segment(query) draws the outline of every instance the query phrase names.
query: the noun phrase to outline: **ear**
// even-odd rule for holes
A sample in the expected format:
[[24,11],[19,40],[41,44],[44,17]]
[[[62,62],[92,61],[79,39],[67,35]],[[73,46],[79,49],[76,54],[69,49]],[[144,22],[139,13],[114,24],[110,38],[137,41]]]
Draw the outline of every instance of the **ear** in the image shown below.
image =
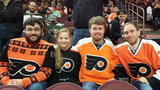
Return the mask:
[[42,34],[44,30],[42,29],[44,29],[42,26],[41,32],[42,30]]
[[138,36],[140,36],[140,32],[141,33],[139,29],[138,31]]
[[89,32],[91,33],[91,28],[89,28]]

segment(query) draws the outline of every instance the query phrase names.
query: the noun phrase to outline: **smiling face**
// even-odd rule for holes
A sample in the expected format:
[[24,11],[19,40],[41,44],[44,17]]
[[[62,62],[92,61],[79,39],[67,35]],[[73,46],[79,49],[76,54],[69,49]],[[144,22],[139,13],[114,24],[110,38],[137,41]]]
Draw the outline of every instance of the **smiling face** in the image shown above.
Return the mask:
[[103,39],[104,35],[105,30],[104,25],[102,25],[92,24],[90,29],[89,29],[92,39],[94,43],[98,44],[102,42],[102,37]]
[[40,26],[39,24],[35,23],[34,26],[30,25],[26,25],[26,29],[24,29],[25,33],[25,37],[27,42],[31,44],[37,44],[40,40],[42,36],[42,31],[43,31]]
[[141,31],[136,29],[136,28],[133,24],[129,24],[127,25],[123,28],[124,34],[125,39],[128,41],[131,46],[134,46],[138,44],[140,40],[139,38],[140,32]]
[[32,14],[33,13],[36,11],[37,7],[36,3],[35,2],[31,2],[29,6],[29,10]]
[[57,37],[57,41],[60,46],[62,50],[67,50],[71,47],[71,43],[72,39],[68,33],[69,32],[60,32],[58,36]]

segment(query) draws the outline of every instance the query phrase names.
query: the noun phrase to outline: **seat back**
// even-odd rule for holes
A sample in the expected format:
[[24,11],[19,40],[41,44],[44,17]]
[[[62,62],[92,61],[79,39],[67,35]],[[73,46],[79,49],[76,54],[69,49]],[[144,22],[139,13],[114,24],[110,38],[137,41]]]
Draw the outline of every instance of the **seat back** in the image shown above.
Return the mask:
[[13,85],[3,85],[5,86],[0,86],[0,90],[26,90],[24,88]]
[[57,22],[63,24],[64,24],[69,16],[70,15],[63,15],[59,18],[57,18]]
[[64,27],[74,27],[74,26],[73,22],[66,22],[64,25]]
[[75,29],[73,22],[67,22],[64,24],[64,28],[66,28],[71,32],[73,32],[71,31]]
[[138,90],[136,87],[131,84],[124,81],[116,80],[112,80],[110,81],[109,81],[100,86],[97,90]]
[[47,88],[46,90],[85,90],[83,88],[76,84],[69,82],[62,82],[55,84]]

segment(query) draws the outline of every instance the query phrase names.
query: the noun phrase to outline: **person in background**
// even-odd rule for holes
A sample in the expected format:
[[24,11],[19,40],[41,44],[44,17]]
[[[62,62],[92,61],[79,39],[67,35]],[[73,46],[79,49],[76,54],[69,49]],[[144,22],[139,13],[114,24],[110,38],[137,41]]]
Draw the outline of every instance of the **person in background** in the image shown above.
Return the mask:
[[42,14],[46,14],[46,9],[48,8],[46,4],[45,3],[41,3],[41,7],[38,8],[39,13]]
[[88,25],[89,27],[88,23],[90,19],[94,16],[103,16],[103,4],[105,4],[109,1],[107,0],[62,0],[63,7],[64,6],[65,6],[69,8],[72,8],[73,10],[73,21],[75,28],[72,41],[72,45],[76,45],[77,42],[81,39],[86,37],[90,37],[89,29]]
[[42,38],[43,26],[42,22],[37,18],[30,17],[32,18],[28,18],[24,23],[24,25],[25,37],[18,38],[12,39],[8,42],[3,50],[1,55],[0,58],[0,74],[1,72],[0,79],[1,85],[14,85],[25,88],[27,90],[46,90],[47,86],[48,86],[45,80],[52,74],[52,69],[54,72],[53,64],[54,66],[54,53],[48,48],[53,47],[53,45],[41,39]]
[[119,63],[123,65],[126,71],[131,78],[131,80],[132,84],[138,88],[138,90],[160,90],[160,52],[160,47],[155,41],[151,40],[140,39],[139,36],[140,34],[140,30],[139,30],[137,25],[131,22],[128,22],[123,26],[124,38],[128,41],[116,46],[116,51],[118,55],[119,61]]
[[154,12],[152,12],[154,24],[154,29],[155,31],[159,29],[160,29],[160,3],[156,3],[155,7],[152,11]]
[[61,15],[64,15],[65,14],[63,8],[62,4],[60,3],[58,3],[56,9],[56,10],[60,12]]
[[62,24],[61,24],[57,22],[57,18],[56,15],[52,14],[48,17],[49,21],[47,24],[47,29],[50,34],[52,34],[54,39],[56,39],[56,35],[61,28],[63,28]]
[[78,76],[79,78],[79,72],[81,64],[81,59],[80,55],[76,50],[75,52],[75,47],[71,45],[72,41],[72,36],[69,31],[68,29],[64,28],[62,28],[62,30],[61,28],[57,34],[56,41],[57,39],[57,44],[53,49],[55,48],[55,65],[52,66],[55,66],[55,71],[56,69],[55,73],[53,73],[47,81],[49,86],[50,86],[57,83],[62,82],[71,82],[77,84],[81,86],[81,81],[80,83]]
[[116,45],[119,39],[120,38],[121,38],[123,34],[122,29],[123,31],[122,26],[126,23],[131,21],[127,19],[127,13],[124,11],[118,11],[117,16],[115,19],[110,22],[110,28],[109,26],[111,34],[111,38],[112,42]]
[[48,8],[46,12],[48,13],[44,16],[44,20],[48,23],[49,22],[48,18],[53,12],[53,8],[52,7],[48,7]]
[[38,18],[42,21],[43,25],[43,29],[42,36],[42,40],[44,40],[50,43],[53,43],[53,39],[52,35],[48,32],[47,28],[47,24],[45,20],[41,18]]
[[153,9],[151,5],[151,2],[147,2],[146,15],[146,19],[148,23],[148,24],[152,24],[153,17],[152,13],[152,9]]
[[108,7],[104,7],[103,16],[104,17],[108,18],[109,14]]
[[21,33],[23,32],[23,5],[21,1],[15,0],[0,0],[0,55],[2,51],[2,50],[7,42],[11,39],[14,38],[21,37]]
[[[117,17],[117,13],[119,10],[120,9],[116,6],[113,6],[113,10],[110,14],[108,18],[108,22],[109,22],[113,20]],[[112,10],[112,9],[111,8],[111,10]]]
[[53,8],[53,14],[54,14],[59,18],[61,18],[61,16],[60,12],[56,10],[57,7],[54,3],[51,7]]
[[27,0],[24,0],[23,4],[26,4],[27,9],[28,8],[30,4],[31,1]]
[[92,37],[80,39],[78,43],[76,45],[77,51],[80,53],[81,57],[81,65],[79,77],[80,81],[82,81],[82,87],[86,90],[97,90],[99,86],[108,81],[113,80],[114,80],[114,76],[115,76],[112,70],[114,70],[116,63],[118,59],[117,55],[115,51],[113,43],[111,41],[104,38],[103,39],[106,26],[106,23],[103,17],[99,16],[95,16],[97,17],[92,17],[89,22],[89,31]]
[[43,18],[37,11],[37,4],[35,2],[31,2],[29,6],[29,10],[25,12],[25,14],[23,16],[23,22],[25,22],[25,20],[31,17],[39,18]]

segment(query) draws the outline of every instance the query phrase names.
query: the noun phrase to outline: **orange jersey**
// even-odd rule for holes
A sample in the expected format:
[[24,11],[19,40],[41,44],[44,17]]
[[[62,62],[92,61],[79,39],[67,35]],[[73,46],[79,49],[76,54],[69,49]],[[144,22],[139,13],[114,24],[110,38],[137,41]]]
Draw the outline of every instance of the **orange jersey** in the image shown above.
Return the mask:
[[133,79],[139,79],[137,78],[144,77],[149,78],[153,76],[160,80],[160,73],[156,71],[159,71],[160,69],[160,46],[158,44],[151,40],[146,40],[142,39],[140,42],[139,46],[138,46],[136,51],[135,54],[133,54],[129,46],[129,43],[127,42],[121,44],[117,46],[116,51],[118,55],[118,57],[120,61],[120,62],[124,67],[129,76]]
[[112,42],[108,40],[104,39],[105,42],[102,47],[98,50],[95,45],[92,41],[92,40],[91,36],[90,38],[85,38],[80,40],[76,46],[81,56],[81,62],[82,60],[80,71],[79,78],[82,83],[83,83],[87,81],[93,82],[97,84],[101,85],[106,82],[114,78],[115,75],[114,74],[112,71],[115,67],[116,63],[116,61],[118,58],[115,52]]
[[[54,58],[52,58],[50,54],[52,52],[48,52],[49,47],[52,46],[52,45],[47,42],[43,40],[42,40],[36,45],[34,45],[28,44],[25,38],[14,38],[16,39],[11,39],[3,51],[0,60],[0,70],[1,78],[0,76],[1,82],[5,85],[7,85],[10,80],[10,78],[13,79],[22,79],[22,80],[24,87],[26,87],[31,84],[35,82],[40,82],[46,80],[50,75],[52,71],[52,68],[54,64]],[[6,67],[10,66],[9,67],[9,68]]]

